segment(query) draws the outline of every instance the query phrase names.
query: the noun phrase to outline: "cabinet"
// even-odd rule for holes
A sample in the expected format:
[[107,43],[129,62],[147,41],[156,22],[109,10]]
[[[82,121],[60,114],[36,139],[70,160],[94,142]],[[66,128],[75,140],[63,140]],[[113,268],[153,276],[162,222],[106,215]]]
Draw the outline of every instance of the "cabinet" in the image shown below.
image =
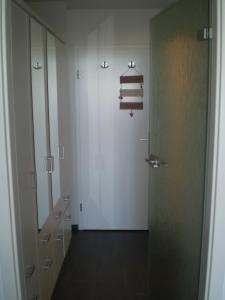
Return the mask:
[[65,223],[65,220],[67,220],[68,214],[70,211],[70,205],[69,200],[64,201],[62,198],[57,204],[51,213],[41,231],[38,235],[39,247],[39,255],[40,277],[40,288],[42,297],[41,300],[49,300],[51,297],[53,291],[60,271],[66,254],[65,249],[65,244],[68,250],[71,238],[71,223]]
[[65,114],[59,109],[64,106],[65,94],[64,68],[65,62],[65,46],[60,42],[41,25],[29,15],[29,10],[25,11],[14,3],[12,7],[12,47],[13,65],[14,115],[16,134],[16,151],[17,155],[15,159],[18,172],[19,200],[18,206],[19,218],[19,224],[18,231],[20,235],[21,247],[23,255],[23,264],[22,268],[24,289],[23,300],[37,299],[42,300],[50,300],[70,242],[71,236],[70,196],[65,197],[70,191],[70,186],[64,176],[68,177],[67,168],[69,159],[67,154],[68,144],[64,147]]
[[38,286],[37,239],[36,197],[35,176],[34,152],[33,143],[33,129],[32,114],[30,60],[29,16],[15,5],[12,5],[12,36],[13,78],[14,100],[14,116],[16,139],[16,149],[17,157],[15,158],[18,175],[18,187],[19,203],[17,203],[20,223],[18,229],[23,255],[22,259],[23,263],[22,269],[24,282],[26,288],[25,295],[28,300],[39,295]]
[[71,229],[72,224],[71,223],[71,209],[70,204],[69,204],[65,211],[64,216],[63,222],[64,238],[64,246],[63,244],[64,250],[64,254],[65,256],[67,252],[70,244],[72,234]]
[[66,159],[68,160],[63,143],[63,133],[60,134],[60,127],[64,120],[59,108],[60,101],[64,101],[64,88],[60,78],[64,70],[60,68],[64,58],[59,50],[64,46],[51,34],[44,29],[36,21],[31,19],[31,59],[32,81],[33,117],[35,156],[37,179],[38,226],[39,232],[38,236],[39,250],[40,288],[42,300],[46,300],[50,299],[65,257],[65,244],[67,249],[69,245],[71,237],[71,221],[64,221],[68,219],[69,209],[66,204],[70,202],[65,200],[61,193],[67,189],[63,183],[62,177],[64,176],[65,164]]

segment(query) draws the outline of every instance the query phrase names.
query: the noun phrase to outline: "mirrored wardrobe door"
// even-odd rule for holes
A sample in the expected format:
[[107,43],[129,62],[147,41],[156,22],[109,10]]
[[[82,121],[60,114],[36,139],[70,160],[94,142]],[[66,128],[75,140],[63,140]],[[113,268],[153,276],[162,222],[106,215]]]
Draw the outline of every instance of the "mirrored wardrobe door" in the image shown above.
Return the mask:
[[50,139],[50,144],[51,154],[54,159],[54,170],[52,174],[52,190],[53,208],[59,200],[61,195],[60,184],[60,164],[59,160],[60,158],[59,135],[59,127],[58,104],[58,95],[57,72],[57,67],[56,44],[56,39],[49,33],[47,33],[47,58],[48,80],[48,91],[49,113],[49,117]]
[[31,58],[32,80],[33,117],[34,133],[35,160],[37,181],[37,196],[38,218],[38,228],[41,229],[49,216],[52,205],[50,200],[51,198],[51,184],[50,177],[53,167],[53,162],[49,153],[49,136],[48,115],[47,92],[46,63],[46,46],[45,44],[46,34],[43,28],[35,21],[31,18]]

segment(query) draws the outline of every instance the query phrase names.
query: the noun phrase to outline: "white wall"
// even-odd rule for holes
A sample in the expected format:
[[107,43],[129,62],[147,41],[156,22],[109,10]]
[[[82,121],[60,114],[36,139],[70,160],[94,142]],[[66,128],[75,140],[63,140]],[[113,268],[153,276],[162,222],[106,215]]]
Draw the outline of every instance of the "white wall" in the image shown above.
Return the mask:
[[[86,46],[92,44],[92,46],[144,46],[149,47],[150,36],[149,35],[150,19],[160,11],[157,9],[146,9],[142,10],[130,9],[123,9],[119,10],[72,10],[68,11],[67,25],[68,31],[68,46]],[[98,40],[93,40],[94,35],[98,36]]]
[[[149,34],[150,20],[159,10],[148,10],[69,10],[67,16],[67,36],[68,48],[71,108],[73,107],[71,118],[74,138],[73,143],[73,168],[74,178],[73,193],[76,199],[75,210],[73,216],[73,223],[78,225],[78,203],[88,197],[88,191],[92,191],[91,195],[95,194],[98,199],[97,182],[93,183],[92,179],[98,176],[87,162],[85,163],[85,157],[79,149],[83,149],[95,147],[87,133],[92,132],[93,128],[85,128],[84,120],[85,116],[85,107],[81,108],[79,105],[79,86],[76,80],[76,70],[83,67],[78,63],[85,65],[84,61],[87,56],[85,52],[86,50],[93,64],[92,72],[89,72],[89,83],[92,84],[100,71],[99,63],[104,59],[109,61],[113,70],[114,74],[110,82],[113,89],[113,96],[112,105],[115,107],[110,111],[109,107],[101,105],[101,120],[106,116],[111,122],[108,129],[108,133],[115,136],[114,142],[110,141],[112,147],[119,147],[119,141],[126,141],[126,135],[131,137],[127,145],[120,144],[124,151],[129,151],[129,146],[133,147],[139,138],[147,137],[148,124],[142,123],[144,119],[148,123],[149,77],[149,46],[150,38]],[[136,60],[138,70],[145,75],[145,96],[144,100],[146,109],[142,112],[136,112],[132,123],[129,115],[129,111],[119,112],[118,108],[119,76],[127,69],[127,65],[130,59]],[[133,164],[134,169],[131,172],[135,173],[135,169],[140,162],[142,170],[145,168],[144,161],[144,157],[146,154],[147,144],[138,149],[143,152],[140,157],[140,161]],[[118,161],[120,154],[118,149],[113,155],[106,146],[103,151],[102,156],[114,161],[116,152]],[[102,184],[106,186],[112,178],[116,180],[115,175],[120,173],[111,170],[113,166],[108,166],[107,180]],[[123,197],[128,198],[133,196],[127,194],[123,194],[123,190],[118,190],[114,188],[114,193]],[[109,82],[99,81],[95,83],[104,89],[109,88]],[[142,185],[147,186],[147,165],[146,163],[146,169],[140,173],[146,180]],[[103,194],[112,196],[112,186],[104,190]],[[117,134],[113,133],[115,129],[113,122],[111,118],[114,118],[114,122],[119,122],[117,130]],[[147,198],[145,191],[138,196]],[[115,206],[115,200],[111,199],[111,204]],[[125,164],[128,169],[132,162]],[[146,128],[145,132],[136,128]],[[101,134],[99,130],[95,130],[97,135]],[[86,156],[86,161],[90,160],[90,156]],[[79,118],[82,113],[83,115],[79,123]],[[98,65],[98,71],[93,71]],[[111,95],[106,100],[111,101]],[[118,120],[115,119],[118,112]],[[88,104],[87,106],[87,119],[88,111]],[[101,138],[103,143],[105,139]],[[91,172],[91,178],[88,172]],[[121,130],[125,127],[125,131]]]

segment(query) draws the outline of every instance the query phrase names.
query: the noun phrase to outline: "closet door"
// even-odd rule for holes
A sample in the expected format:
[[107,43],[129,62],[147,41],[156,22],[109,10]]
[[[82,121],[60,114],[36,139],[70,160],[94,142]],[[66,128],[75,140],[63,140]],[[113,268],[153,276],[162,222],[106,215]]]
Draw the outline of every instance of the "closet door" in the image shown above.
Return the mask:
[[14,4],[12,5],[12,44],[13,66],[14,109],[15,115],[16,144],[17,162],[19,194],[20,229],[23,254],[24,272],[24,277],[26,284],[27,299],[35,299],[38,294],[37,267],[37,251],[36,247],[37,243],[36,239],[37,235],[36,197],[34,174],[35,167],[34,163],[33,140],[32,107],[31,92],[30,67],[30,51],[29,28],[29,18],[26,13]]
[[58,105],[58,93],[57,76],[57,72],[56,45],[56,39],[49,33],[47,33],[47,58],[48,80],[48,91],[49,113],[49,117],[50,139],[50,145],[51,155],[54,160],[54,166],[52,176],[52,192],[53,208],[60,199],[61,194],[60,185],[60,162],[59,164],[60,155],[63,156],[63,151],[60,151],[59,142],[59,128]]
[[50,154],[49,139],[49,116],[47,96],[47,80],[46,57],[46,34],[43,28],[35,21],[31,19],[31,52],[32,74],[32,85],[33,107],[34,138],[35,150],[35,156],[37,180],[37,195],[38,217],[38,226],[41,230],[52,209],[51,192],[51,174],[53,171],[53,159]]

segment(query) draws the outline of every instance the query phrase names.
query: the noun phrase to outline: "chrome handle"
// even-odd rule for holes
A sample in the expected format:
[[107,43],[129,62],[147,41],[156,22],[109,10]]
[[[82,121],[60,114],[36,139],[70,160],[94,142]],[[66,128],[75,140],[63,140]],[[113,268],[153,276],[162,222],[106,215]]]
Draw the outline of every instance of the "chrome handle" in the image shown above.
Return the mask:
[[71,221],[72,218],[70,214],[68,215],[66,215],[64,221]]
[[36,268],[35,265],[31,265],[33,266],[28,266],[25,271],[25,275],[26,279],[27,279],[31,278],[34,273]]
[[55,219],[58,219],[56,220],[60,219],[61,215],[62,217],[62,211],[60,211],[55,214]]
[[65,202],[69,202],[70,200],[70,195],[67,195],[63,197],[63,199]]
[[150,157],[145,159],[145,161],[149,163],[151,167],[157,169],[155,168],[160,168],[161,166],[164,167],[168,167],[168,164],[165,162],[161,160],[156,156],[154,155],[150,155]]
[[34,295],[29,299],[32,300],[38,300],[40,298],[36,295]]
[[51,234],[49,233],[47,233],[41,236],[43,237],[40,238],[40,242],[43,243],[48,243],[51,237]]
[[62,241],[63,239],[63,234],[60,233],[56,234],[55,242],[56,241]]
[[142,138],[140,139],[139,140],[139,141],[144,142],[148,142],[150,140],[147,138]]
[[44,270],[49,270],[51,267],[53,263],[52,259],[46,259],[44,265],[43,265],[40,267]]
[[54,157],[52,156],[48,156],[46,159],[46,171],[50,174],[52,174],[54,170]]

